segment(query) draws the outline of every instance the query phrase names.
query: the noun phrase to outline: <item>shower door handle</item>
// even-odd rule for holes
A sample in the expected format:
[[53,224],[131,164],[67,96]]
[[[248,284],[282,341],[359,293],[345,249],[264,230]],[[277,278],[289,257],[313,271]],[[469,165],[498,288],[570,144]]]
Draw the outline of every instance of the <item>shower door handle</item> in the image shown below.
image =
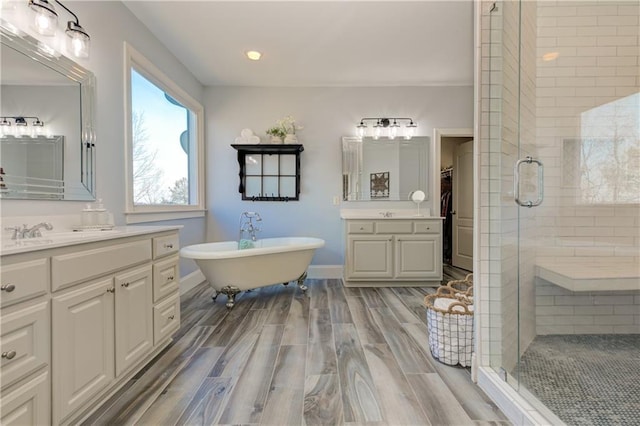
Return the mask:
[[[530,208],[532,207],[539,206],[543,201],[544,196],[543,175],[544,167],[542,162],[529,156],[517,161],[514,166],[514,198],[516,203],[521,206]],[[538,167],[538,198],[534,201],[529,200],[525,201],[520,199],[520,166],[524,163],[528,164],[535,163]]]

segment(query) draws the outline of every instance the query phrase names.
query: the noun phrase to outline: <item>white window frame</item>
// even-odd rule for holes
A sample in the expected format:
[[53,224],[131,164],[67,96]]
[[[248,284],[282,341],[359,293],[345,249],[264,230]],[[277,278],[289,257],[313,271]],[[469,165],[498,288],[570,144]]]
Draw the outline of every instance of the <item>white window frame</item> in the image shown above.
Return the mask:
[[[150,61],[125,41],[124,75],[125,91],[124,111],[125,115],[125,128],[126,208],[125,213],[126,223],[136,223],[202,217],[205,213],[205,182],[204,123],[205,119],[203,106],[175,83]],[[197,169],[195,176],[197,176],[196,188],[197,204],[185,205],[135,205],[133,199],[133,162],[132,131],[131,74],[132,67],[147,79],[179,102],[194,113],[196,118],[196,154],[195,162]]]

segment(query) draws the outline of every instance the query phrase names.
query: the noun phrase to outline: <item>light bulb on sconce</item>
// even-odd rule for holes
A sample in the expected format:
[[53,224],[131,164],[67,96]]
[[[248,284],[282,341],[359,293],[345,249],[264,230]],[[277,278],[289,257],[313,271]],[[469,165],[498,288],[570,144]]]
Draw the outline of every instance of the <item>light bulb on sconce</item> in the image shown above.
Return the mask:
[[400,127],[397,123],[395,119],[393,123],[389,126],[388,135],[389,139],[393,140],[394,139],[397,137],[399,128]]
[[58,15],[53,5],[47,0],[30,0],[28,4],[30,11],[32,26],[35,31],[44,36],[50,37],[54,36],[57,30],[58,20]]
[[373,127],[373,138],[374,140],[378,140],[380,137],[382,133],[382,125],[378,121]]
[[372,138],[375,140],[379,139],[383,135],[384,129],[388,129],[387,137],[392,140],[399,136],[401,130],[401,126],[398,121],[402,122],[403,121],[407,122],[403,135],[404,139],[409,140],[415,135],[415,130],[417,126],[414,122],[412,118],[394,117],[390,118],[363,118],[356,127],[356,135],[361,138],[366,134],[367,128],[366,121],[375,121]]
[[417,126],[412,120],[411,120],[409,124],[408,123],[405,129],[404,139],[406,140],[410,140],[415,134],[415,130]]

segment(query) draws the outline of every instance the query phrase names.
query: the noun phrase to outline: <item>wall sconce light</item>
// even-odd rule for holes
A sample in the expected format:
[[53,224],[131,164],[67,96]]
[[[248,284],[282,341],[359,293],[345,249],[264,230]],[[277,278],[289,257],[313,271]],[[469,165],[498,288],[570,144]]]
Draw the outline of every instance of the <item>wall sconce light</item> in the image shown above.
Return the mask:
[[[58,24],[58,15],[52,2],[45,0],[29,0],[28,5],[30,9],[32,18],[32,27],[40,34],[46,36],[55,36]],[[67,34],[66,45],[67,51],[74,56],[80,58],[88,58],[90,47],[90,36],[79,23],[78,17],[68,8],[58,0],[54,0],[57,4],[74,17],[75,21],[67,21],[66,36]]]
[[404,129],[403,135],[404,139],[409,140],[414,136],[417,125],[414,122],[412,118],[362,118],[360,122],[356,127],[356,135],[361,138],[365,136],[367,132],[367,121],[375,122],[372,127],[373,131],[372,137],[375,141],[382,135],[384,129],[388,129],[387,134],[388,138],[392,140],[399,136],[401,128],[400,124],[397,122],[407,122]]
[[[44,128],[45,130],[44,122],[37,117],[33,116],[18,116],[12,117],[6,116],[8,117],[1,117],[0,124],[0,132],[2,136],[13,136],[18,137],[27,136],[36,137],[44,134]],[[35,119],[29,128],[27,119]],[[13,126],[10,120],[14,121]]]

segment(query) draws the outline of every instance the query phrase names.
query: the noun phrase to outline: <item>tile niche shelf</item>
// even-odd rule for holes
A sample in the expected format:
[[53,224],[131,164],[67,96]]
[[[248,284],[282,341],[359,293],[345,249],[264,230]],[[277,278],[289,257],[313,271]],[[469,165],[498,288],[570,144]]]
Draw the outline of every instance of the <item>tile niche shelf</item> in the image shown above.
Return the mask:
[[298,201],[300,190],[300,154],[305,148],[300,144],[231,144],[233,148],[237,150],[237,157],[239,165],[239,191],[242,195],[242,200],[257,201]]

